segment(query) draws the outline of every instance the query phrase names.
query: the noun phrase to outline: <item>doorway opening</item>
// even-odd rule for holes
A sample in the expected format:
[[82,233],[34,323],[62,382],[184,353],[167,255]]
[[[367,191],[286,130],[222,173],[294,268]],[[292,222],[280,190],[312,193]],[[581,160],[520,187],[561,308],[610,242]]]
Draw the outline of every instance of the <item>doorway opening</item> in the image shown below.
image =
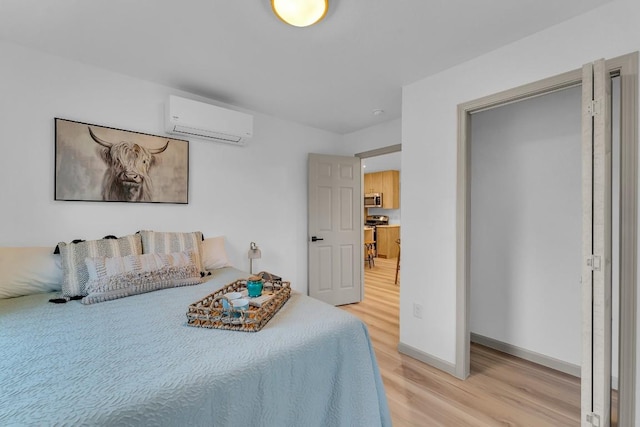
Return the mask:
[[395,324],[398,324],[399,312],[400,263],[401,251],[400,235],[401,231],[401,204],[400,197],[401,175],[401,144],[399,144],[356,154],[361,160],[363,177],[363,194],[379,194],[382,206],[374,207],[363,206],[364,229],[363,236],[363,244],[365,255],[363,266],[364,270],[364,302],[369,298],[386,300]]
[[[620,425],[634,425],[635,387],[635,343],[636,299],[637,157],[637,73],[638,55],[635,53],[606,61],[606,68],[610,78],[620,76],[621,93],[620,108],[620,194],[619,204],[620,214],[619,241],[620,301],[619,332],[619,395],[618,408]],[[470,177],[471,149],[470,144],[471,114],[537,96],[580,85],[582,80],[582,70],[577,70],[460,105],[458,109],[458,185],[457,208],[457,298],[456,377],[465,378],[469,375],[470,317],[470,270],[471,204]]]
[[[572,385],[559,394],[567,409],[566,416],[577,421],[580,415],[580,385],[582,350],[582,286],[581,281],[582,237],[582,87],[577,86],[472,114],[471,121],[471,158],[470,317],[471,341],[558,371],[558,386],[566,383]],[[614,403],[618,384],[617,364],[618,348],[618,264],[619,168],[619,105],[619,76],[612,80],[612,273],[612,330],[611,385]],[[476,360],[471,352],[472,372],[481,362]],[[611,405],[613,411],[611,419],[617,420],[616,405]]]

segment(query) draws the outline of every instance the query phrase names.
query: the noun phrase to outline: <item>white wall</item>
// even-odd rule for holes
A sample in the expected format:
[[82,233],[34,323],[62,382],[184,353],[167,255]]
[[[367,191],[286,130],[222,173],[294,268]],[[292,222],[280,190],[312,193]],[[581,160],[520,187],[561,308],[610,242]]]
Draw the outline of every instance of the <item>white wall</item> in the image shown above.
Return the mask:
[[163,112],[165,96],[173,94],[216,103],[162,86],[23,48],[0,41],[2,64],[0,71],[0,148],[0,199],[2,203],[0,227],[0,246],[56,245],[60,241],[100,238],[107,234],[124,235],[142,229],[177,231],[201,230],[207,236],[226,235],[228,252],[235,267],[248,270],[247,251],[252,240],[262,248],[262,259],[255,262],[254,269],[271,271],[292,281],[292,287],[303,292],[307,291],[307,156],[309,152],[334,153],[340,149],[342,136],[255,113],[254,137],[245,148],[194,139],[190,141],[189,204],[185,205],[54,201],[54,117],[58,117],[163,136]]
[[[402,124],[403,146],[403,285],[401,291],[400,339],[402,343],[451,365],[455,364],[456,298],[456,226],[456,108],[458,104],[578,68],[583,64],[602,57],[611,58],[640,49],[640,3],[635,0],[618,0],[593,11],[441,73],[406,86],[403,90],[403,111]],[[410,308],[415,300],[424,306],[422,319],[413,318]],[[640,389],[635,398],[640,402]],[[439,209],[425,209],[435,205]],[[640,363],[635,371],[640,373]],[[635,382],[640,387],[640,379]]]
[[343,135],[343,152],[352,154],[369,151],[375,149],[395,145],[401,143],[401,137],[402,119],[394,119],[357,131]]
[[363,169],[365,173],[369,173],[388,170],[401,170],[401,151],[381,155],[362,159]]
[[582,248],[581,87],[575,87],[547,95],[474,114],[471,121],[471,214],[470,256],[471,306],[470,325],[471,332],[503,342],[577,366],[581,364],[582,309],[581,270]]

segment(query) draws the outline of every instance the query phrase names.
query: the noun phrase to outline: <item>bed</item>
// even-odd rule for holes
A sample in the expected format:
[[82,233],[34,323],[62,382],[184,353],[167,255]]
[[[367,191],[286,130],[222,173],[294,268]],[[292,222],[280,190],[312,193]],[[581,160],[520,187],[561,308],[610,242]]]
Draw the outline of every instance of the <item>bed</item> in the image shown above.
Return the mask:
[[64,304],[50,304],[51,292],[0,300],[0,425],[65,425],[252,426],[391,426],[384,389],[366,326],[352,315],[296,292],[261,331],[254,333],[197,328],[186,325],[186,310],[189,305],[234,280],[247,277],[247,273],[230,267],[216,269],[204,284],[166,289],[90,305],[74,301]]

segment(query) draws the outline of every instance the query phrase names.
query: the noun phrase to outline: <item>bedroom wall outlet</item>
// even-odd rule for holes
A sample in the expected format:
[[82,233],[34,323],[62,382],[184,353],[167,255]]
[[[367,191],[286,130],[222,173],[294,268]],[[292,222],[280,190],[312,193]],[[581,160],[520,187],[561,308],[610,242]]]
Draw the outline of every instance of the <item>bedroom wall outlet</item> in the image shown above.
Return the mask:
[[422,319],[423,315],[423,307],[421,304],[415,303],[413,305],[413,313],[414,317],[419,318],[417,319]]

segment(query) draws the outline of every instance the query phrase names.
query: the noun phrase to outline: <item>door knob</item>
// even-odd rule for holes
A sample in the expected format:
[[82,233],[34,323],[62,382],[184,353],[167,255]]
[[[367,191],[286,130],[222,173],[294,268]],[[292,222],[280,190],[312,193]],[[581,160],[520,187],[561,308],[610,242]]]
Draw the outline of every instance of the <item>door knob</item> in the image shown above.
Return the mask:
[[323,238],[319,238],[315,236],[312,236],[311,239],[312,242],[320,241],[324,240]]

